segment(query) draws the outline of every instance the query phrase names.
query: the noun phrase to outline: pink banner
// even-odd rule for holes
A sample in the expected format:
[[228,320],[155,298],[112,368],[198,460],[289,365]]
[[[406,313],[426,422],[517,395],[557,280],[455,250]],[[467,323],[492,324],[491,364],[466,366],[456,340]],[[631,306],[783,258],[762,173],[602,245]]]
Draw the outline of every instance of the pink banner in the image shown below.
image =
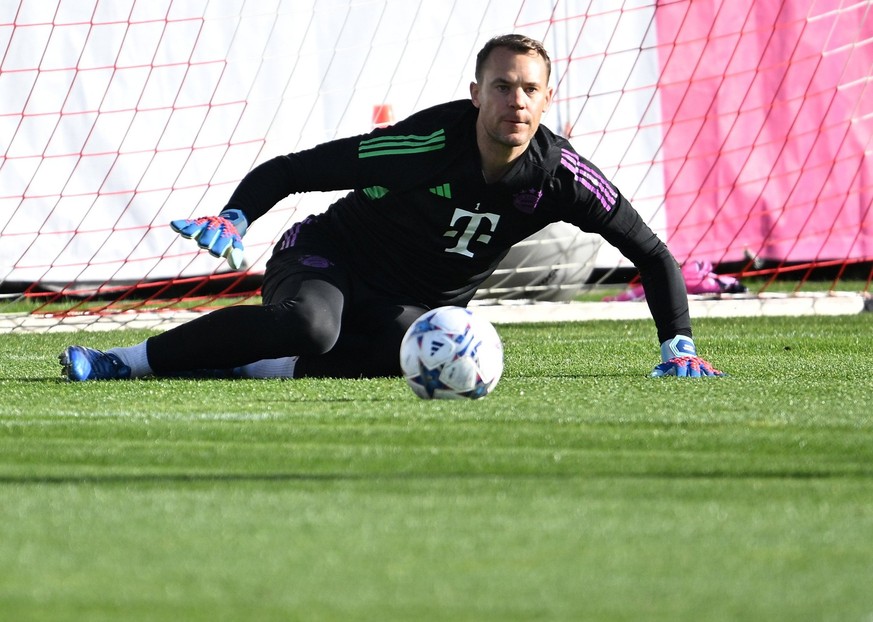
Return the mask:
[[664,158],[668,243],[680,262],[691,259],[721,262],[742,260],[745,249],[763,258],[785,261],[873,259],[873,82],[873,8],[866,2],[849,3],[838,0],[799,0],[792,2],[664,2],[656,12],[661,70],[659,85],[664,127]]

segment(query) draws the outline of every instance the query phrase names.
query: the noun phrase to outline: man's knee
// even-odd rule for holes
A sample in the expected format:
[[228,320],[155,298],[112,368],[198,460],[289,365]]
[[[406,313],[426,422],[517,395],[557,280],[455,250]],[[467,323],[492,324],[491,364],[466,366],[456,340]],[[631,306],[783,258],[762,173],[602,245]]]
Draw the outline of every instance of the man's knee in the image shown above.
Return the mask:
[[312,316],[307,316],[300,320],[300,326],[302,342],[301,347],[301,354],[323,354],[331,350],[339,339],[340,321],[328,314],[319,314]]
[[282,351],[298,355],[319,355],[330,351],[337,342],[341,326],[340,312],[323,305],[313,305],[297,299],[269,306],[277,321],[276,332],[277,342],[283,342]]

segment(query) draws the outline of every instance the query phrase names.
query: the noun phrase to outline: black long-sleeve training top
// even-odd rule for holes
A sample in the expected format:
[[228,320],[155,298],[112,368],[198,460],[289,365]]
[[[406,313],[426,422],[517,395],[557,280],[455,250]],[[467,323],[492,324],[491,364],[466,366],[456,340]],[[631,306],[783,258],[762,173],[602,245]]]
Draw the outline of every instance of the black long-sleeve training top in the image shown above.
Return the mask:
[[564,221],[601,236],[638,267],[661,342],[679,334],[692,335],[685,286],[676,261],[627,200],[596,166],[577,153],[569,142],[541,125],[524,154],[497,183],[485,183],[476,138],[477,109],[470,100],[458,100],[423,110],[389,127],[376,129],[367,134],[327,142],[308,150],[274,158],[253,169],[240,183],[226,207],[242,210],[250,224],[289,194],[312,191],[352,190],[315,218],[329,229],[338,246],[345,251],[352,271],[380,290],[433,307],[446,304],[465,305],[514,244],[555,221]]

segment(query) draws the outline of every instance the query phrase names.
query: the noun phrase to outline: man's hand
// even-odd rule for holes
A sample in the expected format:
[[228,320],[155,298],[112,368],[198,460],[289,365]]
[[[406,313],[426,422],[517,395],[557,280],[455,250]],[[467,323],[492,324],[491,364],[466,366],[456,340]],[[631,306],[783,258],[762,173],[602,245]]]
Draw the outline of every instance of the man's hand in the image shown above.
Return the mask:
[[695,356],[674,357],[656,366],[651,373],[651,377],[673,376],[683,377],[725,376],[724,373],[712,367],[712,365],[703,359]]
[[219,216],[202,217],[195,219],[186,219],[174,220],[170,224],[174,231],[186,238],[196,240],[200,247],[209,251],[214,257],[225,257],[232,269],[237,270],[243,265],[244,253],[242,238],[247,228],[247,222],[244,214],[239,210],[231,209],[223,211]]
[[661,354],[662,362],[653,369],[651,377],[675,376],[680,377],[724,376],[724,373],[714,368],[711,364],[697,356],[696,348],[691,338],[683,335],[679,335],[661,344]]

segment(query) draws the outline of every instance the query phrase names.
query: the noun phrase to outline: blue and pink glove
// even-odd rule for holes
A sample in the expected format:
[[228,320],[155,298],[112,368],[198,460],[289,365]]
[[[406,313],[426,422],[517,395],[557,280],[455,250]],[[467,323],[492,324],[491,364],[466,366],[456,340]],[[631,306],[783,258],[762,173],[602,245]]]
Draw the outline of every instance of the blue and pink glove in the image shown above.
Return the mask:
[[217,216],[203,217],[195,219],[183,219],[171,221],[170,225],[175,231],[187,239],[195,239],[200,247],[209,251],[213,256],[226,258],[229,265],[235,270],[239,269],[243,264],[244,250],[242,239],[247,229],[248,223],[242,211],[235,209],[227,209]]
[[651,377],[675,376],[680,377],[724,376],[724,373],[712,367],[710,363],[697,356],[696,348],[692,339],[682,334],[660,344],[662,362],[653,369]]

